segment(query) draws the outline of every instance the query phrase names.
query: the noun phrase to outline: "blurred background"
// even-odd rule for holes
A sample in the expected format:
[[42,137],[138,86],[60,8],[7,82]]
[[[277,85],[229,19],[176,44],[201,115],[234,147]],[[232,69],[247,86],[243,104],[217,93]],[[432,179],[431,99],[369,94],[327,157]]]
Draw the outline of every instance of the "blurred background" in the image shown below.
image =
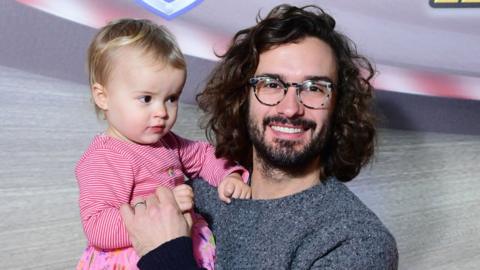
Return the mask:
[[314,4],[323,8],[336,19],[338,30],[350,37],[357,45],[358,51],[373,61],[378,72],[374,81],[377,109],[382,118],[376,158],[349,186],[382,220],[396,237],[400,255],[400,269],[479,269],[480,255],[480,137],[480,1],[432,0],[337,1],[317,0],[308,1],[246,0],[173,0],[190,4],[189,8],[167,19],[138,0],[36,0],[0,1],[0,244],[1,269],[73,269],[85,245],[77,205],[78,191],[74,175],[74,166],[94,135],[104,130],[104,123],[96,118],[90,98],[87,75],[85,69],[86,49],[97,29],[111,20],[124,17],[147,18],[166,26],[175,34],[188,62],[188,78],[181,100],[181,109],[174,131],[189,139],[206,139],[197,122],[199,115],[194,99],[218,59],[214,54],[224,52],[234,34],[239,30],[253,25],[258,14],[264,17],[272,7],[285,2],[300,6]]

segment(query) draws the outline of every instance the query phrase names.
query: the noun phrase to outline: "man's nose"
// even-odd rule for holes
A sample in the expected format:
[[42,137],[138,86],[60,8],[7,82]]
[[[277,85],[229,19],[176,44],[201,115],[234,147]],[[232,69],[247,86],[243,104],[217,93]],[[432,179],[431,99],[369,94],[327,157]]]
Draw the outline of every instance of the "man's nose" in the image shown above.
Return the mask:
[[289,118],[304,114],[305,109],[298,99],[296,87],[291,85],[288,88],[284,98],[283,99],[280,103],[276,105],[276,109],[278,113],[284,115]]

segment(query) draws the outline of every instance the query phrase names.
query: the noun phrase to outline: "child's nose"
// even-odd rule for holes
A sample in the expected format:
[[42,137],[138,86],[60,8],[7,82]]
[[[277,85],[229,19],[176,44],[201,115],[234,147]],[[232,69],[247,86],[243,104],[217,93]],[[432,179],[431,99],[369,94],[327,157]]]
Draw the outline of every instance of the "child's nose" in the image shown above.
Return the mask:
[[168,115],[168,113],[166,108],[163,104],[158,106],[157,105],[157,109],[156,107],[154,114],[154,117],[166,118]]

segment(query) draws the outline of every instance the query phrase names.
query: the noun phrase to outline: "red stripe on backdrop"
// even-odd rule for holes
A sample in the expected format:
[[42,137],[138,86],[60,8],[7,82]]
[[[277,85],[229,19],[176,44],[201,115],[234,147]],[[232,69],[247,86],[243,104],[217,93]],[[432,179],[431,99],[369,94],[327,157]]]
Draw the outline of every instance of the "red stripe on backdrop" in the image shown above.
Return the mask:
[[95,28],[99,28],[105,25],[108,21],[125,17],[136,18],[147,18],[159,24],[164,25],[176,36],[179,45],[184,54],[214,61],[218,60],[214,52],[221,54],[225,52],[227,47],[230,42],[231,35],[221,32],[216,32],[209,28],[200,25],[187,22],[182,20],[168,21],[142,8],[138,8],[135,1],[103,0],[105,1],[88,0],[50,1],[42,0],[16,0],[18,2],[59,17],[84,25]]
[[376,89],[388,91],[421,95],[453,98],[477,100],[480,100],[480,77],[473,77],[447,74],[424,71],[418,71],[414,70],[382,65],[377,65],[378,74],[374,79],[373,84]]

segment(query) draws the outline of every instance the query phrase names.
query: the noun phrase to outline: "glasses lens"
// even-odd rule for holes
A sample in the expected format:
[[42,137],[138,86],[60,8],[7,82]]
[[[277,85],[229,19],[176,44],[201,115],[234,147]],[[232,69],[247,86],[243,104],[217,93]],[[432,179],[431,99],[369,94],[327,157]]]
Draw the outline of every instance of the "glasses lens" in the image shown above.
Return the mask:
[[285,86],[278,80],[272,78],[264,77],[259,77],[257,82],[255,86],[256,91],[256,95],[260,102],[269,105],[275,105],[279,103],[283,99],[284,95],[284,90]]
[[323,108],[327,105],[331,95],[330,84],[329,82],[317,81],[312,81],[308,80],[310,81],[305,81],[302,85],[302,90],[300,93],[300,98],[303,104],[308,107],[315,108]]

